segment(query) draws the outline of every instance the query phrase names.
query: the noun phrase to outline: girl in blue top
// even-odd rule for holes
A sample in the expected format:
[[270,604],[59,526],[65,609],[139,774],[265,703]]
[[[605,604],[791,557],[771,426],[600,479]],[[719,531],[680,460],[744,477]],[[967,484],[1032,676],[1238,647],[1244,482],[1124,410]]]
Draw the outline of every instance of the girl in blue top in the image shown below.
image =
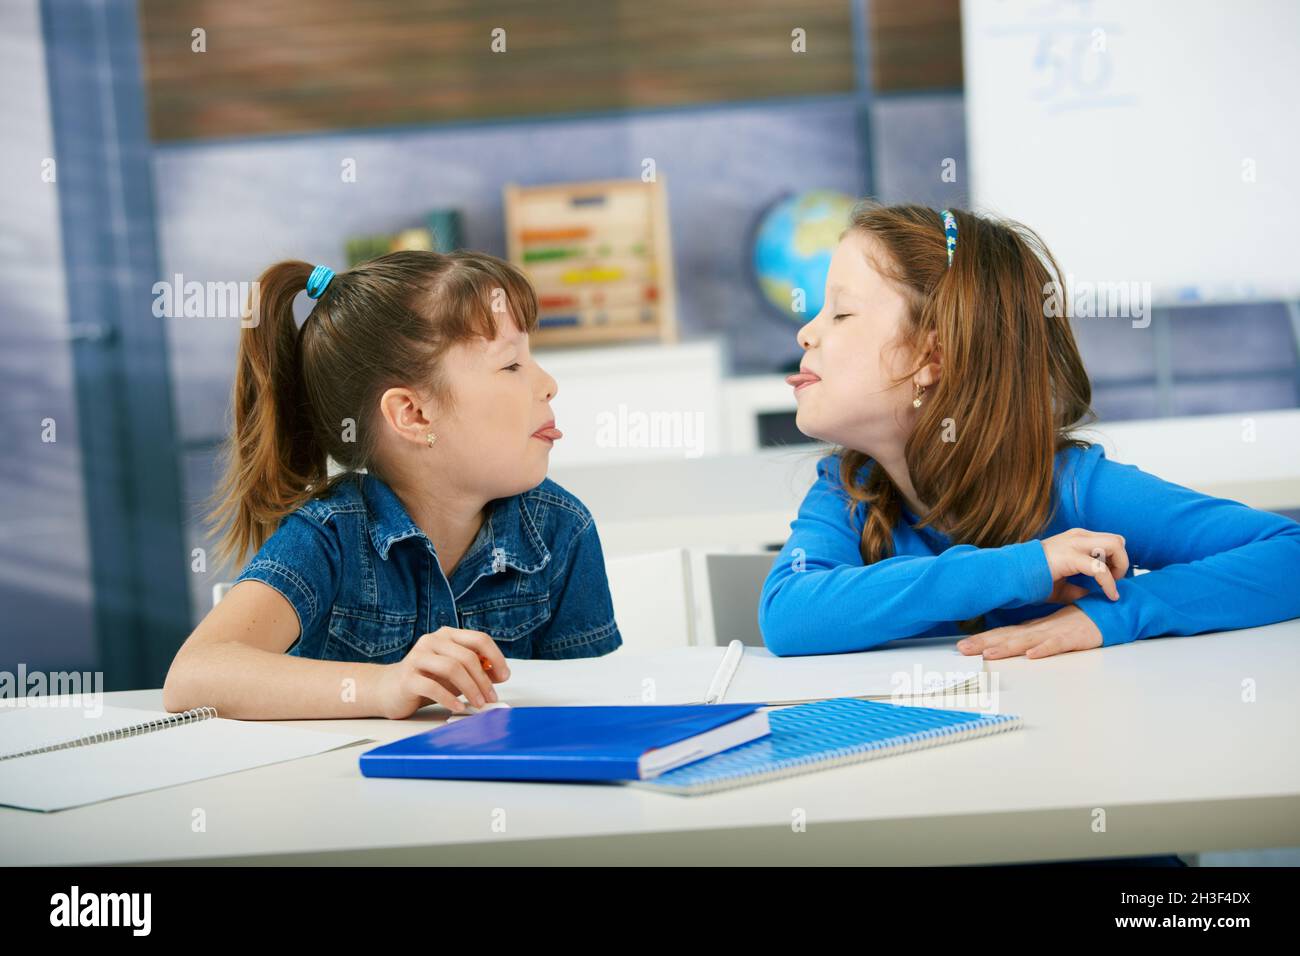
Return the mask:
[[1300,616],[1300,523],[1229,500],[1209,497],[1106,458],[1103,449],[1070,434],[1090,414],[1091,387],[1074,340],[1056,261],[1031,229],[966,213],[864,203],[855,210],[830,264],[824,309],[797,333],[805,354],[798,372],[787,379],[795,389],[799,430],[840,447],[818,463],[817,478],[763,587],[758,617],[767,647],[780,656],[858,651],[895,639],[967,632],[957,646],[966,655],[1041,657],[1163,635],[1182,635],[1266,624]]
[[[461,694],[476,707],[497,700],[493,685],[510,677],[506,658],[566,658],[604,655],[620,646],[597,529],[583,503],[546,477],[550,448],[561,436],[549,406],[558,386],[530,354],[528,334],[537,324],[537,298],[525,277],[510,264],[486,254],[406,251],[384,255],[339,274],[295,260],[272,265],[259,279],[251,325],[241,332],[225,478],[214,498],[213,522],[224,530],[217,557],[237,560],[256,550],[230,590],[181,647],[165,680],[164,703],[172,711],[210,704],[226,717],[262,719],[379,716],[401,718],[432,702],[462,712]],[[300,326],[294,320],[293,302],[304,289],[316,303]],[[331,476],[329,459],[343,470]]]

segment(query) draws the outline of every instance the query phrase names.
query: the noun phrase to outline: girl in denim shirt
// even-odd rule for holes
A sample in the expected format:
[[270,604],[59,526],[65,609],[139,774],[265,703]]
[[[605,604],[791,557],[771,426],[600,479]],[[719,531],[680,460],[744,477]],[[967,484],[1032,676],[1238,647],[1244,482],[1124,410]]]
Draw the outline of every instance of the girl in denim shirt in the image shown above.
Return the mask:
[[[620,646],[597,529],[583,503],[546,477],[550,447],[560,437],[549,404],[558,386],[530,354],[528,334],[537,324],[537,300],[526,278],[509,263],[484,253],[403,251],[384,255],[340,274],[299,261],[280,262],[260,276],[251,326],[241,331],[225,475],[213,498],[212,524],[222,532],[217,557],[237,563],[256,550],[227,595],[203,620],[178,652],[164,684],[164,706],[173,711],[209,704],[230,717],[264,719],[382,716],[401,719],[432,702],[457,712],[498,700],[493,685],[510,677],[506,658],[572,658],[605,655]],[[316,303],[300,327],[294,320],[293,302],[304,289]],[[330,458],[344,470],[331,476]]]

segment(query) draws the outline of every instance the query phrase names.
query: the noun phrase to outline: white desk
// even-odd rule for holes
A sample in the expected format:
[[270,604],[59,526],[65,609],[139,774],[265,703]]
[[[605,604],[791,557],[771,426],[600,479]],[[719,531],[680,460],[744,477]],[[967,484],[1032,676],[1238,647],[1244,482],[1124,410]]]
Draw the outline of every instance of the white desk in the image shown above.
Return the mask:
[[[1262,628],[1193,637],[1173,637],[1033,661],[1022,658],[988,663],[1000,676],[1001,711],[1024,716],[1023,730],[717,794],[688,798],[608,785],[376,780],[361,777],[356,757],[369,743],[283,764],[50,814],[0,808],[0,864],[217,863],[665,863],[962,864],[1300,846],[1300,693],[1300,620]],[[363,734],[384,741],[418,732],[438,721],[432,707],[407,721],[306,721],[287,723]],[[106,695],[110,704],[162,709],[156,690]],[[206,811],[207,832],[190,832],[194,808]],[[1255,681],[1257,702],[1242,702],[1244,680]],[[1093,832],[1096,808],[1105,810],[1106,832]],[[807,832],[795,832],[791,822],[802,810]]]

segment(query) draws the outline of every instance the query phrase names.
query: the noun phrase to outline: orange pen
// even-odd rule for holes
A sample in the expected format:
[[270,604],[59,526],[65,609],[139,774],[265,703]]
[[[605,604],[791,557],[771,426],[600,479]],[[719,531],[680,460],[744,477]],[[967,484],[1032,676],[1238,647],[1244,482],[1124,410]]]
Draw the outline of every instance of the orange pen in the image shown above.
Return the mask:
[[[480,663],[485,673],[486,673],[490,676],[493,671],[493,665],[487,657],[483,655],[479,655]],[[495,691],[493,689],[492,694],[494,699],[497,699]]]

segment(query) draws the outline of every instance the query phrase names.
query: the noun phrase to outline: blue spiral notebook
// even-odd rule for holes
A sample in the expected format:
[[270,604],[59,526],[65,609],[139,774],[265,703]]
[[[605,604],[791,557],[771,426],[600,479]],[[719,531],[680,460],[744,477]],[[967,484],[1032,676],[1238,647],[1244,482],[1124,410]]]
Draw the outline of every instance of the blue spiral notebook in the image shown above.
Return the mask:
[[769,711],[770,735],[718,754],[666,772],[653,779],[628,781],[629,786],[685,795],[718,791],[1018,729],[1023,724],[1019,715],[989,715],[945,709],[895,705],[884,702],[851,698],[837,698]]

